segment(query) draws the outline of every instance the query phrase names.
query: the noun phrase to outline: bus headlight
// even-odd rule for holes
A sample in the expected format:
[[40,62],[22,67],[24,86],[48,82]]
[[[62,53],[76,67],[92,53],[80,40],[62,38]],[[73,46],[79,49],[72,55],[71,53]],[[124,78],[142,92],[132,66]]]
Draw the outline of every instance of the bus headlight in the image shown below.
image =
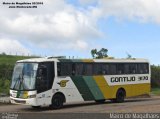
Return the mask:
[[28,98],[36,98],[36,94],[32,95],[29,95]]

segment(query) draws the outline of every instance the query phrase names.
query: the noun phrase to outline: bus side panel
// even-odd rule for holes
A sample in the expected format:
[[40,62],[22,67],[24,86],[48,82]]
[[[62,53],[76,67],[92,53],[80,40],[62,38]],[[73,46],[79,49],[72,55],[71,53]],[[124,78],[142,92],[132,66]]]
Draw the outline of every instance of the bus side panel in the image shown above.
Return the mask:
[[84,79],[91,92],[94,97],[94,100],[98,100],[105,99],[104,95],[103,94],[100,89],[101,88],[97,85],[96,81],[95,81],[93,76],[83,76]]
[[125,83],[127,84],[110,85],[108,84],[107,80],[110,80],[110,77],[104,76],[94,76],[94,80],[95,80],[98,86],[103,94],[103,95],[105,98],[106,99],[111,99],[116,98],[116,94],[118,90],[118,89],[123,88],[125,89],[126,93],[126,97],[138,96],[139,95],[145,94],[149,94],[150,90],[150,83],[146,82],[148,83],[141,83],[133,84],[129,84]]
[[109,86],[104,77],[105,76],[100,75],[102,76],[94,76],[94,80],[95,80],[98,86],[103,94],[103,96],[106,98],[104,99],[114,98],[115,96],[115,91],[112,86]]
[[53,95],[56,93],[60,92],[64,94],[66,99],[66,102],[73,102],[80,101],[84,101],[84,100],[76,85],[74,84],[73,79],[72,79],[69,77],[56,77],[53,85],[53,90],[54,94]]

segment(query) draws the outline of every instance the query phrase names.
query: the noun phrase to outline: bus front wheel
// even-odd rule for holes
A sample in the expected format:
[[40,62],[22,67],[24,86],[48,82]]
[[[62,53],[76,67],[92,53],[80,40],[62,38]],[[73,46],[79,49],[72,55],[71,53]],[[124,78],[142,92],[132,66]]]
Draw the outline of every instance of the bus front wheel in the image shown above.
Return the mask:
[[54,109],[59,109],[63,107],[63,104],[64,100],[62,95],[58,94],[57,94],[53,96],[52,101],[51,107]]

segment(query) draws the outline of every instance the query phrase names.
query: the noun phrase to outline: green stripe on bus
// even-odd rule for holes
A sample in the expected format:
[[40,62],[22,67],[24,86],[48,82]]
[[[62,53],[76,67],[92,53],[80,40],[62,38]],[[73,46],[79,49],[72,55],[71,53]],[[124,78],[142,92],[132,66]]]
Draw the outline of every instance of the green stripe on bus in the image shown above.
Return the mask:
[[75,85],[79,91],[85,101],[90,100],[94,100],[94,96],[93,96],[91,91],[90,90],[88,86],[84,80],[82,76],[71,76],[71,78],[73,81]]
[[92,93],[92,95],[93,95],[95,100],[98,100],[105,99],[105,98],[102,93],[97,84],[92,76],[83,76],[84,79],[89,88]]

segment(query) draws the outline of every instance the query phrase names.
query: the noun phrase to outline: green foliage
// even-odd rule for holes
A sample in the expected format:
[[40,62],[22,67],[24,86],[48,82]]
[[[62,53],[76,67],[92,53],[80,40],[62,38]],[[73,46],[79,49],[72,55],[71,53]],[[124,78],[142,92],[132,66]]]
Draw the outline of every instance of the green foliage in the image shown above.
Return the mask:
[[151,84],[152,88],[155,87],[153,88],[158,87],[160,88],[160,66],[158,66],[152,65],[151,68],[151,82],[152,86]]
[[0,65],[3,64],[7,64],[14,65],[17,60],[20,60],[29,58],[33,58],[34,57],[22,56],[16,56],[8,55],[0,54]]
[[152,88],[151,93],[152,94],[156,95],[160,95],[160,87],[158,88]]
[[4,93],[9,95],[9,90],[10,84],[10,80],[6,80],[0,79],[0,93]]
[[108,49],[102,48],[101,50],[97,51],[97,49],[93,49],[91,50],[91,54],[93,58],[101,58],[108,57],[107,52],[108,54]]
[[97,49],[92,49],[91,52],[92,57],[95,58],[97,53]]

